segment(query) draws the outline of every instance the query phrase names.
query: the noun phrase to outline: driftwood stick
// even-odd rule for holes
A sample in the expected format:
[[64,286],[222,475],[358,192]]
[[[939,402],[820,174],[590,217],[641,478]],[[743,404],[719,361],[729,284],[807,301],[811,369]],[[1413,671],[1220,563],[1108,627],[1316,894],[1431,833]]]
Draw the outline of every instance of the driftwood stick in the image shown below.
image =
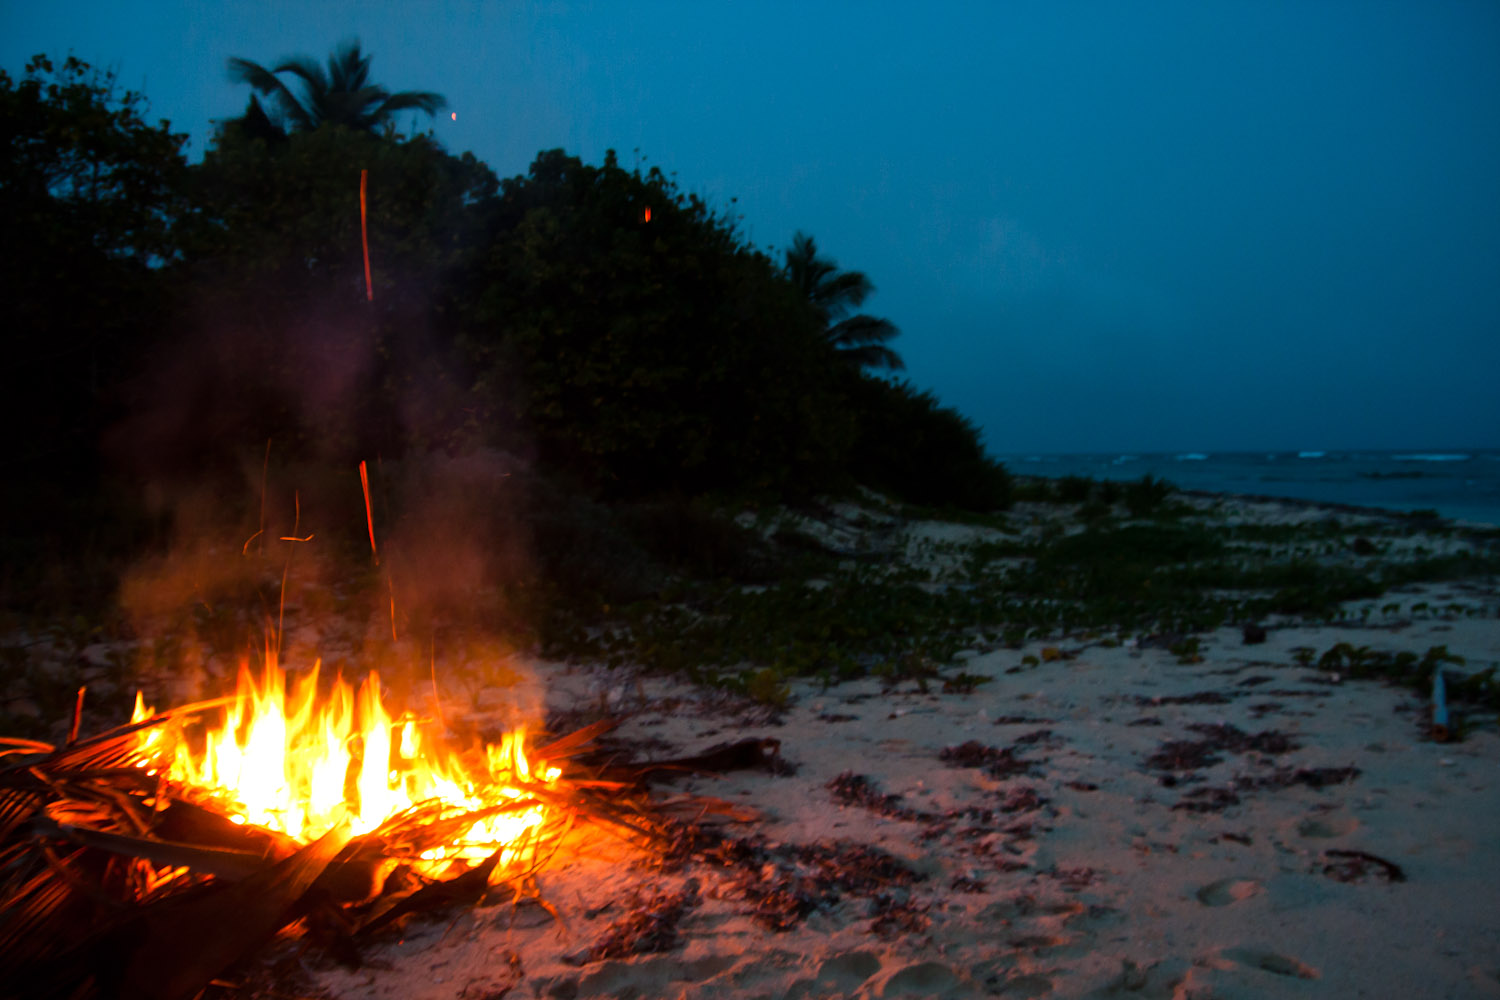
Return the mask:
[[634,771],[638,778],[659,780],[690,773],[717,774],[735,770],[744,770],[770,767],[779,755],[780,741],[772,738],[751,738],[729,743],[716,745],[701,753],[687,757],[623,766]]

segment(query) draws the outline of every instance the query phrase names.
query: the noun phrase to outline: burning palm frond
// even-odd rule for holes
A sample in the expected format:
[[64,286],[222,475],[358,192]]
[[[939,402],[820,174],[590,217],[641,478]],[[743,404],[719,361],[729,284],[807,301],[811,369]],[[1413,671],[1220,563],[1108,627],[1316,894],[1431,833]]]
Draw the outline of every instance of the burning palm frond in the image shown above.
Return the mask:
[[[309,842],[246,821],[235,791],[198,787],[173,774],[189,730],[203,728],[200,717],[235,700],[217,699],[158,714],[138,708],[136,721],[61,747],[13,738],[0,741],[0,968],[14,971],[0,986],[0,996],[91,998],[97,996],[188,997],[281,929],[306,917],[352,955],[354,935],[367,936],[413,913],[478,899],[498,883],[520,884],[560,852],[580,820],[645,845],[664,831],[637,781],[609,780],[587,773],[565,780],[553,762],[581,757],[611,724],[599,722],[549,742],[527,760],[517,740],[468,762],[498,783],[492,791],[478,786],[458,797],[435,794],[413,802],[357,836],[343,819]],[[392,746],[392,760],[416,760],[424,751]],[[362,767],[356,754],[349,771]]]

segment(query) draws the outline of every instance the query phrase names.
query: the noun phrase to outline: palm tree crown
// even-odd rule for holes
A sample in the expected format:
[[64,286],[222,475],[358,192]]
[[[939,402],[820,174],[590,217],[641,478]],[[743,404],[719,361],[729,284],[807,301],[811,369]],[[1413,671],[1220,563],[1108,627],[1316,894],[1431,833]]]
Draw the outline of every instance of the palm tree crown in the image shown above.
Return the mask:
[[825,336],[841,357],[856,368],[872,367],[899,370],[904,368],[903,359],[885,344],[900,333],[898,328],[888,320],[861,314],[850,315],[874,290],[874,286],[862,271],[841,271],[831,259],[819,256],[813,237],[798,231],[786,253],[785,275],[815,309],[825,329]]
[[[249,84],[258,94],[265,95],[280,128],[292,132],[312,131],[324,124],[340,125],[357,131],[372,132],[387,124],[397,112],[416,109],[431,115],[448,105],[444,97],[433,92],[405,91],[392,94],[385,88],[368,82],[371,56],[362,53],[358,39],[341,43],[328,58],[326,69],[308,56],[288,57],[270,69],[237,56],[228,60],[228,75],[233,82]],[[244,120],[258,123],[271,118],[253,94]],[[301,83],[302,96],[298,97],[279,76],[288,73]]]

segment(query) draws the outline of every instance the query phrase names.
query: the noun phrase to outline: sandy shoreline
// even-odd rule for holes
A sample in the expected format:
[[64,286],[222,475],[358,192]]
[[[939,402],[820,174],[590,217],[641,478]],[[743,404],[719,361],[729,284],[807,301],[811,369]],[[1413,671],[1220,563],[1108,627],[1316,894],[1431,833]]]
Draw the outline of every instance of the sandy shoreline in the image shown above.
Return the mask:
[[[775,724],[673,681],[541,664],[537,679],[554,705],[608,702],[623,722],[616,736],[658,757],[752,736],[777,739],[794,775],[753,771],[682,779],[679,789],[750,806],[761,818],[724,832],[759,845],[758,872],[699,861],[665,872],[648,858],[581,861],[541,875],[538,888],[555,915],[537,906],[477,908],[417,926],[372,950],[364,970],[315,969],[316,990],[335,997],[822,997],[826,996],[1205,997],[1500,997],[1500,738],[1492,717],[1473,715],[1461,743],[1431,742],[1425,703],[1407,690],[1298,664],[1298,647],[1323,652],[1341,641],[1392,653],[1444,645],[1472,668],[1500,662],[1497,593],[1471,586],[1426,585],[1390,595],[1403,609],[1382,625],[1272,625],[1265,643],[1247,646],[1238,628],[1201,636],[1200,662],[1185,662],[1161,643],[1043,642],[968,656],[963,673],[991,679],[964,693],[866,679],[829,688],[798,681],[792,705]],[[755,881],[796,885],[817,875],[829,851],[873,872],[888,854],[898,877],[836,891],[785,930],[752,918]],[[676,941],[660,953],[598,958],[598,943],[653,900]],[[1447,618],[1405,613],[1412,606],[1452,606]]]
[[[288,938],[226,977],[216,996],[496,1000],[506,998],[1119,997],[1500,997],[1500,728],[1494,710],[1456,702],[1458,741],[1433,742],[1426,693],[1348,674],[1349,660],[1445,655],[1453,682],[1500,664],[1500,586],[1484,578],[1400,586],[1315,621],[1266,616],[1263,637],[1233,627],[1173,636],[1091,626],[1013,631],[971,627],[955,663],[831,684],[793,677],[779,708],[625,667],[508,659],[447,696],[439,717],[484,725],[519,713],[552,718],[558,734],[603,717],[618,723],[605,742],[626,760],[671,760],[742,740],[776,741],[776,765],[678,777],[655,788],[663,812],[691,819],[669,859],[600,834],[540,873],[517,897],[502,889],[483,904],[439,911],[362,941],[359,968],[337,965],[327,951]],[[1065,537],[1080,524],[1068,506],[1019,503],[1001,526],[924,521],[872,505],[839,503],[793,516],[795,529],[842,563],[922,571],[932,589],[972,585],[972,553],[990,545],[1000,572],[1017,562],[1015,543]],[[1249,525],[1276,559],[1442,560],[1492,543],[1462,530],[1383,530],[1391,515],[1339,512],[1338,538],[1326,531],[1333,510],[1245,497],[1187,498],[1214,525]],[[327,635],[288,636],[296,655],[331,647]],[[728,803],[741,817],[702,815],[705,797]]]

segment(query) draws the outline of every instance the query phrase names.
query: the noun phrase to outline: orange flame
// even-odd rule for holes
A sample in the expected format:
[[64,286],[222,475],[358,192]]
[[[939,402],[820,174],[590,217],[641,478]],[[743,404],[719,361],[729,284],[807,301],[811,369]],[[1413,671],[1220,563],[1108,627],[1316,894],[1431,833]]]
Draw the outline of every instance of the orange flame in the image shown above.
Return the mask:
[[[482,760],[466,764],[425,737],[425,724],[411,718],[393,719],[382,703],[378,676],[373,671],[356,691],[338,678],[325,698],[318,698],[318,664],[296,681],[289,698],[285,675],[268,650],[266,668],[258,680],[242,662],[236,694],[224,710],[221,725],[209,727],[200,749],[183,732],[154,727],[142,731],[143,746],[154,753],[169,780],[193,798],[208,800],[234,820],[274,830],[308,843],[347,817],[355,834],[368,832],[417,805],[440,805],[445,817],[462,816],[464,831],[421,856],[432,863],[459,859],[476,863],[500,850],[500,870],[522,858],[551,811],[537,796],[556,784],[561,770],[526,758],[523,730],[505,734],[500,744],[486,747]],[[133,722],[154,716],[138,693]]]

